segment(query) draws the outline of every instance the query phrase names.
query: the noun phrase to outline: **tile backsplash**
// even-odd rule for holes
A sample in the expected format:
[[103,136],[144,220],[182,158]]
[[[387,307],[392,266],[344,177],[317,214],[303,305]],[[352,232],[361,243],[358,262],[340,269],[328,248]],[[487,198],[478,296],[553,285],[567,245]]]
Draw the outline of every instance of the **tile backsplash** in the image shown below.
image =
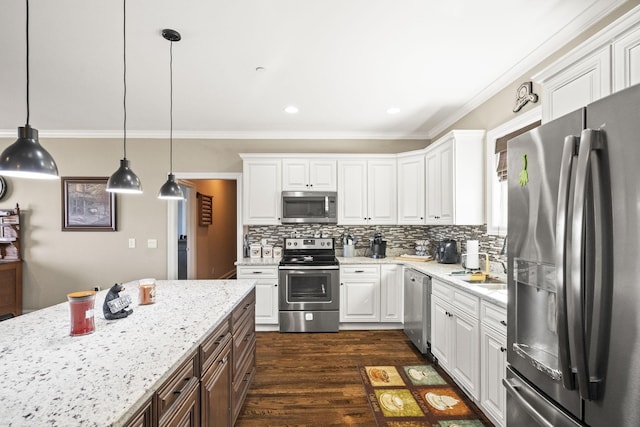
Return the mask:
[[496,261],[502,247],[504,238],[492,235],[487,235],[485,225],[479,226],[404,226],[400,225],[390,226],[346,226],[307,224],[299,225],[259,226],[247,226],[247,232],[249,243],[259,244],[262,239],[266,239],[269,245],[282,246],[284,237],[291,237],[296,231],[300,237],[307,237],[319,234],[325,234],[336,239],[336,245],[338,256],[342,255],[342,244],[339,237],[344,234],[349,234],[357,239],[356,247],[356,256],[369,256],[369,238],[373,237],[376,231],[380,231],[387,242],[387,256],[396,256],[404,254],[415,254],[415,240],[429,240],[428,253],[433,255],[438,241],[448,238],[456,240],[459,254],[466,252],[466,240],[478,240],[480,245],[479,252],[488,253],[492,261]]

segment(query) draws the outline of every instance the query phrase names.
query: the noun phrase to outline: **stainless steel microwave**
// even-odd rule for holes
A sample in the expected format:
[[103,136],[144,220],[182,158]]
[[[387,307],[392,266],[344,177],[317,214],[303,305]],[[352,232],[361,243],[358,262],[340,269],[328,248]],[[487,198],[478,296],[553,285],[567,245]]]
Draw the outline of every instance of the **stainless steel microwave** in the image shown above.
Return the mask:
[[314,192],[292,191],[282,191],[282,214],[281,221],[283,224],[292,223],[310,223],[333,224],[337,223],[337,192]]

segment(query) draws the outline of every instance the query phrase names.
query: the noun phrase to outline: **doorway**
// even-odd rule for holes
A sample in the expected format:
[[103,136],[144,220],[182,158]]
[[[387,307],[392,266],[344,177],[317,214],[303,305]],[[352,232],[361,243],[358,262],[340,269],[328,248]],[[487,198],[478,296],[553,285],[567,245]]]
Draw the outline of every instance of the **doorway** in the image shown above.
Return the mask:
[[[180,184],[185,186],[185,202],[170,202],[168,207],[167,242],[167,279],[185,278],[190,280],[209,279],[223,279],[235,277],[235,261],[242,257],[242,239],[243,235],[242,220],[242,173],[175,173],[176,178]],[[212,224],[199,225],[197,199],[200,194],[212,197]]]

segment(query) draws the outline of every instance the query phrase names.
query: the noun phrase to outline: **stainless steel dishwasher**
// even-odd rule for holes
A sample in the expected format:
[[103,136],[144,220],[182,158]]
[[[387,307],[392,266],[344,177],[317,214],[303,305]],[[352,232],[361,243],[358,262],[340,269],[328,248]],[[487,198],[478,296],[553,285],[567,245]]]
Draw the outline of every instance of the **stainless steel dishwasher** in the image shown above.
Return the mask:
[[412,269],[405,267],[404,274],[404,331],[421,353],[431,357],[430,346],[431,330],[431,318],[430,314],[431,306],[431,277],[425,274]]

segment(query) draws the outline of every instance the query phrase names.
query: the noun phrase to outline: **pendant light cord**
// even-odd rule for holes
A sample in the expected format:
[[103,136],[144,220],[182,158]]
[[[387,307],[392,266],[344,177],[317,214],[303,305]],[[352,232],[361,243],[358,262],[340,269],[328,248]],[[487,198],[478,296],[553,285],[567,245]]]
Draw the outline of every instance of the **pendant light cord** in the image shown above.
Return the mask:
[[173,54],[172,56],[173,41],[170,41],[170,174],[173,170],[173,142],[172,138],[173,128]]
[[127,67],[126,64],[126,0],[123,0],[123,64],[123,86],[124,90],[123,103],[123,109],[124,113],[123,122],[123,132],[124,154],[124,158],[126,161],[126,149],[127,137],[126,133],[127,125],[126,97],[127,93],[126,74]]
[[27,110],[26,125],[29,126],[30,116],[30,102],[29,97],[30,99],[29,92],[30,83],[29,64],[29,2],[30,1],[26,0],[26,102]]

